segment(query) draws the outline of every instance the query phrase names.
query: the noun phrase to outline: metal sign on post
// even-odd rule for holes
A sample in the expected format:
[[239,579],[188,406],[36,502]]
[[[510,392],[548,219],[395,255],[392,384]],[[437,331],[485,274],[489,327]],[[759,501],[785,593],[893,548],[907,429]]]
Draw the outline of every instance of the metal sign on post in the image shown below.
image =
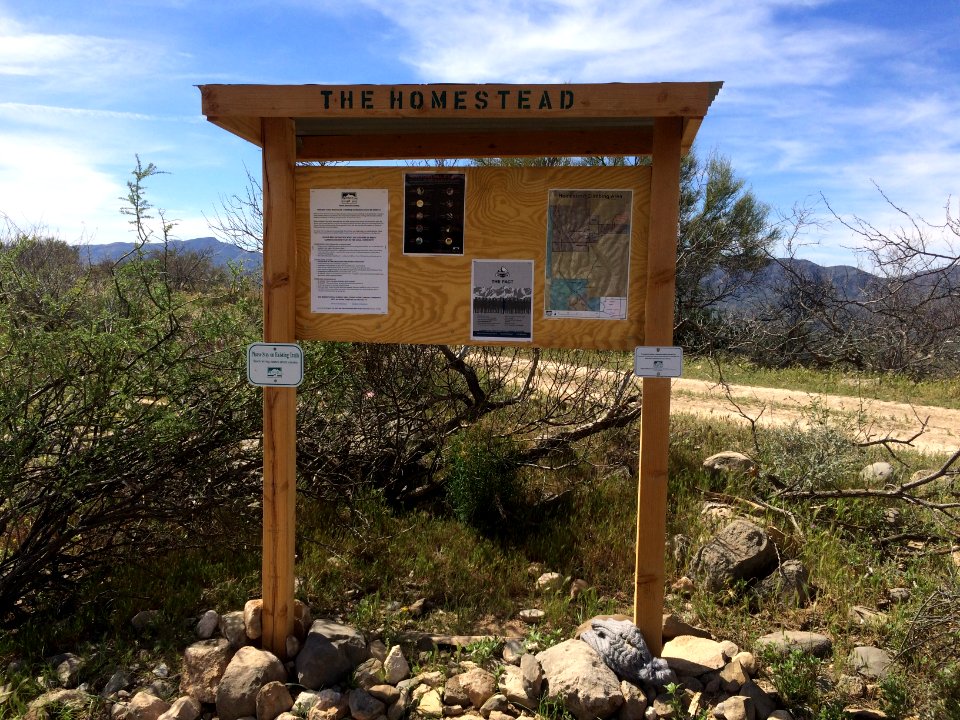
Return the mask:
[[668,347],[659,346],[655,347],[635,347],[634,362],[634,374],[639,377],[655,378],[662,377],[678,378],[682,375],[683,352],[681,347],[673,346]]
[[292,343],[253,343],[247,346],[247,377],[250,384],[262,387],[296,387],[301,384],[303,377],[303,352],[299,345]]

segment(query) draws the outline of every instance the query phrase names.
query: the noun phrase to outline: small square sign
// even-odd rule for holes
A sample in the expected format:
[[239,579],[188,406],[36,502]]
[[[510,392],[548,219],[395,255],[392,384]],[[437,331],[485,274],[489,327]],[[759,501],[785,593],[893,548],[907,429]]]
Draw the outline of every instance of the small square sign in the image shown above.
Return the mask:
[[303,352],[299,345],[292,343],[253,343],[247,346],[247,375],[249,384],[265,387],[296,387],[301,384],[303,377]]
[[635,348],[634,369],[634,375],[641,377],[681,377],[683,352],[681,347],[648,346]]

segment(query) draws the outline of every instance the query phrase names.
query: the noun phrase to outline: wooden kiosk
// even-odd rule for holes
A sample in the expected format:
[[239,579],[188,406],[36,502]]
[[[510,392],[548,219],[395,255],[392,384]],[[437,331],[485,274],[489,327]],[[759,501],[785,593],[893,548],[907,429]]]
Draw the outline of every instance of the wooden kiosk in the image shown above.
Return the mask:
[[[275,344],[314,339],[384,342],[471,344],[517,344],[514,338],[479,337],[471,325],[471,282],[479,261],[532,263],[531,330],[519,340],[529,347],[581,347],[632,351],[636,346],[671,346],[672,340],[681,155],[689,150],[721,82],[569,85],[375,85],[329,86],[202,85],[202,111],[209,121],[263,148],[264,282],[264,342]],[[612,317],[601,319],[544,311],[554,294],[544,292],[551,261],[547,247],[548,195],[557,189],[626,190],[630,197],[629,288]],[[358,189],[377,189],[385,203],[384,299],[374,312],[317,310],[311,263],[312,191],[326,189],[353,203]],[[296,492],[296,388],[264,387],[263,604],[263,646],[283,658],[286,638],[293,630],[295,500]],[[635,620],[655,656],[661,652],[670,388],[669,378],[643,378],[636,553]],[[463,217],[459,235],[439,230],[437,247],[420,254],[413,244],[422,240],[403,206],[415,204],[405,174],[443,168],[383,167],[297,167],[300,162],[508,157],[652,155],[651,166],[583,168],[449,168],[460,178],[438,178],[460,183],[446,192],[462,194]]]

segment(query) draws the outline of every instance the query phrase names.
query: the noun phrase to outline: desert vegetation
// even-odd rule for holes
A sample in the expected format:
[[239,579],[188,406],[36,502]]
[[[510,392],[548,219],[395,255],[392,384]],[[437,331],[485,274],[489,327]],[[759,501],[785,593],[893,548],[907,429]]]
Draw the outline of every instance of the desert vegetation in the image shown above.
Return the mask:
[[[257,279],[169,249],[174,226],[147,199],[157,168],[137,162],[124,204],[138,248],[120,261],[89,266],[74,245],[7,223],[0,251],[0,667],[6,689],[0,717],[16,717],[52,676],[45,658],[69,650],[87,656],[81,679],[97,693],[118,665],[175,666],[192,630],[184,622],[210,608],[232,610],[259,594],[260,394],[245,381],[243,347],[261,337]],[[337,616],[391,644],[413,630],[499,636],[519,633],[541,647],[567,637],[576,625],[602,612],[631,612],[638,420],[643,402],[628,359],[621,354],[305,342],[307,380],[298,392],[298,595],[318,615]],[[796,718],[837,719],[852,700],[837,682],[852,645],[876,642],[894,651],[896,670],[861,700],[893,717],[960,718],[960,556],[958,454],[924,455],[903,436],[863,441],[864,416],[831,413],[812,401],[803,422],[777,429],[674,415],[671,430],[667,573],[670,584],[691,572],[691,555],[717,528],[704,503],[720,504],[777,530],[779,549],[808,566],[815,594],[810,604],[682,585],[668,595],[669,610],[745,648],[774,628],[820,629],[836,638],[832,657],[767,657],[764,671]],[[769,268],[775,244],[793,231],[772,217],[721,158],[685,163],[677,313],[678,338],[700,353],[694,371],[720,381],[791,385],[816,392],[850,391],[843,378],[858,377],[855,393],[957,403],[954,252],[925,241],[935,229],[911,218],[902,234],[884,235],[861,220],[848,221],[882,272],[864,295],[849,296],[783,258],[780,290],[733,309],[730,300]],[[716,473],[702,467],[704,458],[720,450],[741,450],[757,463],[752,474]],[[535,594],[531,567],[585,582],[585,591]],[[254,191],[221,215],[221,227],[258,208]],[[853,605],[883,609],[882,619],[864,626],[850,619]],[[158,610],[162,621],[140,632],[129,621],[142,610]],[[860,470],[879,460],[890,463],[893,474],[879,483]],[[546,612],[539,625],[517,624],[517,611],[536,605]],[[950,217],[939,230],[957,235]],[[891,589],[909,589],[892,603]],[[257,228],[239,236],[255,242]]]

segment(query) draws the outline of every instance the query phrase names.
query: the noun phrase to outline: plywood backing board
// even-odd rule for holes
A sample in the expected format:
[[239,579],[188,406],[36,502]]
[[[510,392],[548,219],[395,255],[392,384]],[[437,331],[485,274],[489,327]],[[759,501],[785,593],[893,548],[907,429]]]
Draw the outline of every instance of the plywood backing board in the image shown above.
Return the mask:
[[[463,256],[405,256],[402,251],[404,173],[446,170],[411,166],[377,167],[359,166],[351,167],[298,167],[296,172],[297,284],[296,331],[298,339],[398,343],[449,344],[482,344],[470,340],[471,266],[474,259],[511,260],[534,260],[533,341],[485,344],[630,350],[643,343],[644,301],[646,290],[646,242],[649,224],[650,168],[645,166],[536,168],[490,167],[456,167],[448,171],[466,173],[466,215]],[[629,189],[633,191],[629,289],[627,315],[625,320],[545,318],[544,293],[547,252],[547,221],[548,191],[552,189]],[[310,188],[360,189],[387,188],[389,195],[389,303],[386,315],[315,314],[310,311]]]

